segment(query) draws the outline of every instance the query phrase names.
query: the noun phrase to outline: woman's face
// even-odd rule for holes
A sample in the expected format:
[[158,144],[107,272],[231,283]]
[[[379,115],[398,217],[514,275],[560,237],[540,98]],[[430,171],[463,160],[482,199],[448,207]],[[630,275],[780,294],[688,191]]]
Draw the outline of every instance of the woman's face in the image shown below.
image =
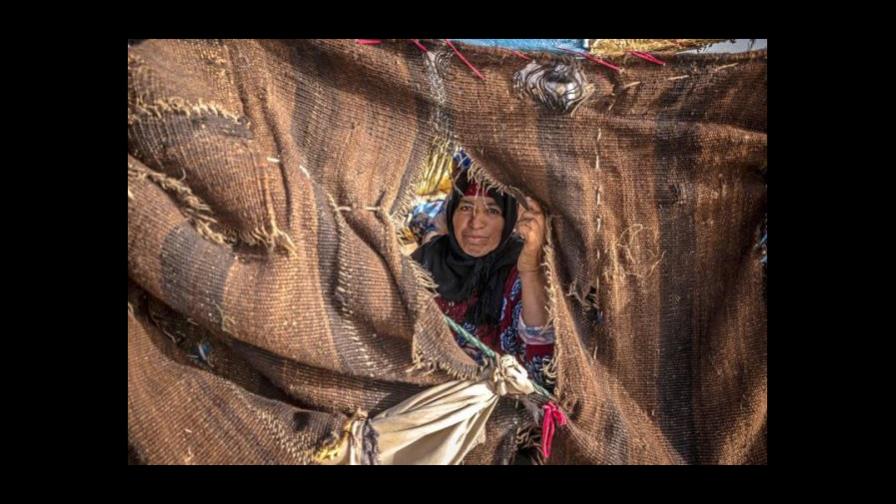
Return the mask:
[[474,257],[481,257],[486,255],[497,248],[500,243],[505,220],[501,208],[492,197],[485,196],[464,196],[460,201],[453,215],[453,223],[455,238],[465,253]]

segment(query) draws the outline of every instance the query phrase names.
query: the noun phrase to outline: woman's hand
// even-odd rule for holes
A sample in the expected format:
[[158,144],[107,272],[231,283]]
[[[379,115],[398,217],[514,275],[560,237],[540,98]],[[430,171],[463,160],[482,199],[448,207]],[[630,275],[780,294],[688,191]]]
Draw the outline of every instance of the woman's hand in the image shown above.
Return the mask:
[[517,221],[516,229],[524,240],[524,245],[518,259],[517,268],[521,273],[528,273],[537,271],[541,268],[542,256],[542,251],[545,241],[545,218],[540,206],[533,198],[525,197],[529,210],[520,207],[520,215]]
[[517,225],[517,230],[523,238],[525,242],[517,263],[522,289],[521,298],[522,306],[522,317],[525,324],[531,327],[542,327],[548,323],[547,302],[544,271],[541,266],[542,260],[542,252],[546,239],[546,229],[545,218],[540,206],[534,199],[527,197],[526,200],[529,210],[520,209],[520,215]]

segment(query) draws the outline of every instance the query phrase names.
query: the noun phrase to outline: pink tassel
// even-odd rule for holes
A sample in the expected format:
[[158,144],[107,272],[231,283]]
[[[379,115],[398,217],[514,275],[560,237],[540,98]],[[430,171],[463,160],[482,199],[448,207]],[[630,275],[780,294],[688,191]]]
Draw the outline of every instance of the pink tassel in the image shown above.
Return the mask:
[[568,50],[570,49],[560,48],[562,50],[574,54],[582,56],[592,61],[605,66],[619,72],[620,68],[607,62],[595,57],[588,53],[576,51]]
[[381,43],[382,41],[379,39],[356,39],[356,43],[360,45],[376,45]]
[[555,430],[555,424],[562,426],[567,423],[567,419],[560,409],[552,402],[548,402],[544,407],[544,412],[542,428],[542,445],[541,449],[542,453],[546,459],[550,457],[551,451],[551,446]]
[[420,43],[419,40],[420,39],[411,39],[411,42],[415,44],[421,51],[425,53],[428,52],[427,48]]
[[445,39],[445,41],[466,65],[477,75],[480,79],[485,80],[485,79],[476,67],[473,66],[457,49],[450,40]]
[[531,60],[531,58],[520,52],[512,49],[510,49],[511,52],[516,55],[525,60]]
[[650,58],[650,60],[659,64],[663,65],[667,64],[665,62],[660,60],[651,54],[649,53],[644,52],[640,54],[642,54]]
[[665,65],[666,63],[645,52],[634,51],[630,51],[630,53],[636,56],[656,64]]

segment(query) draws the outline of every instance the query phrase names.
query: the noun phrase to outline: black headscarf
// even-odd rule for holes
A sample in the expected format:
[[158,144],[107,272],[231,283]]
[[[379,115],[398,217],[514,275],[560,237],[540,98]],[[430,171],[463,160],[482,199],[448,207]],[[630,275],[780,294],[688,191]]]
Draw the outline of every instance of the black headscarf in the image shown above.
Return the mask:
[[445,205],[448,234],[439,236],[416,250],[411,256],[431,273],[438,286],[438,293],[444,299],[450,301],[463,301],[475,294],[479,295],[477,302],[467,311],[466,321],[477,325],[496,325],[500,320],[504,285],[511,269],[515,266],[523,244],[521,239],[511,235],[517,220],[517,202],[512,196],[499,194],[491,189],[486,194],[494,199],[501,208],[505,220],[500,243],[496,249],[483,257],[475,257],[465,254],[454,236],[453,215],[461,199],[471,183],[467,177],[468,170],[463,170],[455,180],[454,188]]

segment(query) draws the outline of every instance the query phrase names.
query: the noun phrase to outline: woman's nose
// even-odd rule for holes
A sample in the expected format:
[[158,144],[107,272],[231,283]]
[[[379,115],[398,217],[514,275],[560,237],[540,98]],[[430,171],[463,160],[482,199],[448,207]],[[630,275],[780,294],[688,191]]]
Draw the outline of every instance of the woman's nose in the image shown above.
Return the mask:
[[486,225],[485,219],[484,212],[474,209],[473,214],[470,221],[470,226],[475,229],[480,229]]

